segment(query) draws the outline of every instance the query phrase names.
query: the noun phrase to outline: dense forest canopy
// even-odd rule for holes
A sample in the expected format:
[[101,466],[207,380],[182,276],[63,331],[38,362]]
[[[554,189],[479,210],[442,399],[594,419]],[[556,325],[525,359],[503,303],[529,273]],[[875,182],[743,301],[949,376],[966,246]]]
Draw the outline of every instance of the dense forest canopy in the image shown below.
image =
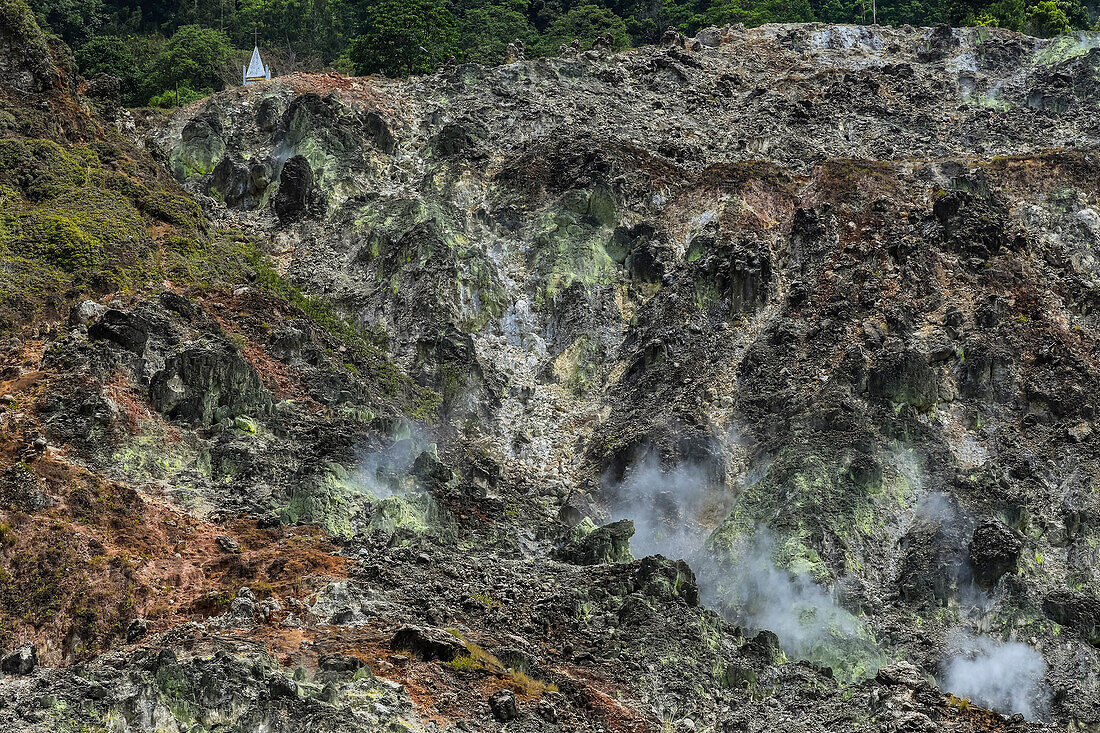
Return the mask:
[[[588,48],[596,37],[610,34],[616,47],[654,43],[670,25],[690,34],[704,26],[743,23],[748,26],[772,22],[871,23],[871,0],[156,0],[31,0],[41,22],[72,46],[84,74],[107,73],[121,78],[124,101],[130,105],[183,103],[236,82],[244,53],[257,41],[268,53],[277,72],[332,67],[354,73],[418,74],[449,58],[482,63],[501,63],[511,42],[521,40],[528,56],[550,55],[575,38]],[[878,23],[920,25],[994,25],[1046,37],[1095,25],[1099,0],[883,0],[877,3]]]

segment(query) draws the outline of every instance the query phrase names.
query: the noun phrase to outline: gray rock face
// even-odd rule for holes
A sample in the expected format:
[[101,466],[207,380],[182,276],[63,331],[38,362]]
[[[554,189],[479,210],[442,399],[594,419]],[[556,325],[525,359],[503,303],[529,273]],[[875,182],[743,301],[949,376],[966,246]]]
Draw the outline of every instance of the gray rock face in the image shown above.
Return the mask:
[[272,404],[271,397],[255,370],[230,345],[223,343],[212,343],[205,345],[187,346],[165,359],[164,368],[153,376],[150,386],[150,401],[155,408],[170,418],[192,423],[207,425],[217,421],[241,415],[262,415],[269,412]]
[[[278,237],[288,271],[310,293],[324,293],[384,337],[395,363],[441,396],[441,415],[464,436],[412,472],[470,522],[469,500],[489,507],[490,522],[529,513],[562,521],[516,540],[518,546],[599,573],[634,549],[667,557],[699,553],[698,576],[655,559],[622,585],[606,618],[629,630],[647,629],[668,605],[709,604],[740,624],[793,618],[783,637],[804,639],[798,653],[837,676],[869,676],[882,659],[904,656],[926,673],[937,669],[948,633],[960,630],[1013,638],[1012,618],[1089,628],[1087,605],[1100,580],[1092,557],[1098,532],[1090,497],[1097,463],[1090,436],[1099,398],[1091,364],[1097,329],[1093,313],[1100,214],[1096,206],[1097,84],[1080,62],[1094,54],[1091,35],[1041,42],[998,30],[777,26],[701,30],[694,40],[671,30],[660,46],[615,54],[566,46],[558,59],[516,61],[497,70],[461,65],[415,81],[382,80],[308,89],[284,81],[180,115],[154,136],[167,151],[188,148],[183,129],[206,113],[220,118],[228,157],[307,161],[290,168]],[[1053,686],[1079,676],[1085,683],[1051,696],[1052,719],[1100,720],[1087,690],[1100,693],[1100,675],[1069,671],[1097,654],[1082,635],[1070,635],[1073,653],[1044,630],[1035,636]],[[762,597],[747,601],[727,591],[738,569],[775,566],[793,584],[744,579]],[[759,664],[730,659],[719,665],[724,687],[759,683]],[[229,205],[218,214],[263,229],[274,223],[269,212]],[[582,538],[567,534],[586,516],[634,522],[635,537],[615,522]],[[372,509],[374,526],[390,525],[403,510],[391,502]],[[790,589],[821,587],[832,602],[811,604]],[[898,726],[938,720],[930,707],[907,719],[898,708]],[[178,180],[200,192],[211,175],[190,171]],[[798,631],[813,618],[830,629],[823,637]],[[278,353],[296,354],[297,337],[286,330]],[[447,603],[426,602],[435,621],[448,617]],[[306,216],[312,186],[326,205]],[[274,169],[265,196],[278,197],[279,170]],[[594,601],[576,601],[584,619]],[[1058,595],[1078,586],[1083,598]]]
[[986,520],[975,529],[969,546],[969,558],[978,583],[985,588],[993,587],[1004,574],[1015,571],[1023,545],[1021,541],[1003,524],[994,520]]

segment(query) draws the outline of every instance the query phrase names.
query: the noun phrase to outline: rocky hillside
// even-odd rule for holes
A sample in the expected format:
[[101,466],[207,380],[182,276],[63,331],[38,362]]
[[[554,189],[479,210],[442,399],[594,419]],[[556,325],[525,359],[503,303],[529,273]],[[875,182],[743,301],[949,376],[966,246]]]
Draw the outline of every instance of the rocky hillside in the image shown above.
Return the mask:
[[[0,91],[16,112],[1,126],[0,154],[23,156],[0,172],[6,335],[0,421],[0,621],[2,729],[87,731],[505,730],[514,731],[1026,730],[1100,728],[1100,481],[1096,419],[1100,281],[1100,34],[1043,41],[995,30],[778,26],[714,29],[613,56],[600,49],[493,68],[458,65],[409,81],[302,74],[220,94],[164,119],[138,117],[111,104],[110,78],[80,84],[14,0],[0,0]],[[188,215],[173,217],[144,202],[164,197]],[[50,288],[28,290],[25,273],[48,273]],[[106,195],[129,217],[106,222]]]

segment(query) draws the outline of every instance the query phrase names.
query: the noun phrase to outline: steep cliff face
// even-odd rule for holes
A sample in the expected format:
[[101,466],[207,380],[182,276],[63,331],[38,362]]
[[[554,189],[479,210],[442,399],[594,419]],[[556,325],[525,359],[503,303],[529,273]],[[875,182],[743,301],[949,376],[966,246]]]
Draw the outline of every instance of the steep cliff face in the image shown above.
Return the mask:
[[107,562],[135,544],[104,508],[89,522],[82,490],[110,508],[118,502],[55,477],[61,466],[136,497],[141,520],[163,522],[139,560],[133,611],[113,611],[124,636],[77,621],[87,609],[62,597],[60,617],[17,616],[10,643],[33,637],[46,663],[97,662],[3,681],[29,726],[89,720],[147,730],[190,725],[342,730],[382,726],[527,730],[1019,729],[1100,725],[1100,508],[1096,424],[1100,221],[1100,37],[1082,33],[1045,42],[997,30],[810,26],[709,30],[656,47],[485,67],[459,65],[411,81],[298,75],[227,92],[182,111],[146,133],[146,148],[202,204],[204,228],[264,245],[270,258],[201,290],[165,283],[75,308],[66,328],[10,345],[24,365],[9,375],[21,391],[4,429],[55,447],[8,458],[22,498],[7,564],[30,563],[22,528],[68,521],[95,529],[68,561]]

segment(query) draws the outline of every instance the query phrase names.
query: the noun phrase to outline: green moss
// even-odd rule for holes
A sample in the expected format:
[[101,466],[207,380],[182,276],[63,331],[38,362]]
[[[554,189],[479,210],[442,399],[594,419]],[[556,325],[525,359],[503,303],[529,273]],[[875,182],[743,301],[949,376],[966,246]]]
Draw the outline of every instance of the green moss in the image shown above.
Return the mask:
[[9,185],[20,190],[31,200],[39,200],[64,195],[85,185],[89,179],[89,169],[99,165],[99,160],[90,148],[80,146],[67,150],[51,140],[35,139],[2,139],[0,143],[0,183]]
[[[98,290],[127,289],[166,277],[187,285],[220,276],[239,281],[250,257],[236,256],[228,242],[203,236],[204,222],[199,206],[176,189],[158,184],[150,160],[144,169],[115,144],[106,142],[65,148],[49,140],[0,139],[0,326],[9,327],[44,313],[61,311],[86,288]],[[117,171],[121,168],[136,174],[148,169],[149,186]],[[102,162],[100,154],[110,161],[110,166]]]

